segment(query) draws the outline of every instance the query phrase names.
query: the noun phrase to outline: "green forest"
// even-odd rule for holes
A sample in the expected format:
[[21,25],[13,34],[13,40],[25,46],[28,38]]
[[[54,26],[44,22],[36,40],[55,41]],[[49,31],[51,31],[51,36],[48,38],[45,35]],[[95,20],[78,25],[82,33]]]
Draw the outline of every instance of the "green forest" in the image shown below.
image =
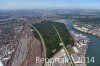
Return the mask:
[[[37,23],[33,24],[34,28],[35,26],[41,34],[45,42],[46,49],[47,53],[46,51],[47,55],[47,57],[50,58],[57,52],[61,49],[62,45],[61,47],[59,43],[61,43],[61,42],[58,36],[56,31],[53,26],[54,25],[57,29],[66,47],[68,45],[73,45],[73,41],[74,42],[67,29],[65,24],[57,22],[47,21],[42,21],[41,23]],[[38,35],[35,31],[33,31],[36,38],[38,38],[40,40],[39,36]]]

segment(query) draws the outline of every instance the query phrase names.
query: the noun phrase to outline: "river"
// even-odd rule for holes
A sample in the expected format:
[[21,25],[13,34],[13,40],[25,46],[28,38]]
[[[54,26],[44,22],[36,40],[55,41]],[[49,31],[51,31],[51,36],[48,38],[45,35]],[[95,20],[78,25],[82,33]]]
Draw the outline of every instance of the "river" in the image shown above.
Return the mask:
[[86,57],[92,58],[93,56],[95,61],[94,63],[91,62],[86,65],[89,66],[100,66],[100,39],[90,34],[84,33],[80,31],[74,29],[72,25],[73,23],[73,21],[72,20],[68,20],[66,26],[69,31],[73,31],[77,33],[82,34],[86,36],[90,39],[90,44],[87,50]]

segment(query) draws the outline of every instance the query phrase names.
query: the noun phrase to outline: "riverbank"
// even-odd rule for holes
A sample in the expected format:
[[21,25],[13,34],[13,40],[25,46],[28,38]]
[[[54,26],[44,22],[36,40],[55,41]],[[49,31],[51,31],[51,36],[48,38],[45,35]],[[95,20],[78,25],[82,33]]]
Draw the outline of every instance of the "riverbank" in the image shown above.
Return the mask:
[[[69,23],[66,25],[66,26],[69,31],[73,31],[77,33],[82,34],[88,37],[89,39],[90,37],[90,45],[89,45],[86,53],[86,57],[90,58],[88,59],[89,63],[88,61],[87,66],[100,66],[100,51],[97,50],[100,48],[100,39],[90,34],[82,32],[78,30],[74,29],[72,25],[73,25],[73,21],[71,20],[67,22]],[[90,60],[94,57],[93,61]],[[94,63],[94,61],[95,61],[95,62]]]
[[88,28],[80,26],[74,23],[73,24],[73,28],[82,32],[90,34],[95,36],[100,39],[100,33],[99,29],[95,29],[91,30]]
[[74,49],[75,54],[72,54],[73,59],[76,65],[77,66],[81,65],[82,66],[86,66],[86,62],[85,59],[87,50],[89,43],[89,38],[88,40],[87,36],[81,34],[71,31],[71,33],[74,38],[75,43],[73,44],[76,46],[73,46],[73,51]]
[[[83,66],[87,66],[86,61],[85,63],[85,58],[88,46],[90,41],[89,40],[87,36],[83,35],[80,33],[78,33],[74,31],[70,30],[71,29],[72,29],[73,26],[70,25],[70,28],[69,26],[69,21],[67,25],[66,23],[66,26],[68,29],[74,40],[74,46],[71,48],[73,49],[75,53],[73,54],[71,54],[71,56],[76,66],[81,66],[79,65]],[[84,59],[83,60],[83,58],[84,58]]]

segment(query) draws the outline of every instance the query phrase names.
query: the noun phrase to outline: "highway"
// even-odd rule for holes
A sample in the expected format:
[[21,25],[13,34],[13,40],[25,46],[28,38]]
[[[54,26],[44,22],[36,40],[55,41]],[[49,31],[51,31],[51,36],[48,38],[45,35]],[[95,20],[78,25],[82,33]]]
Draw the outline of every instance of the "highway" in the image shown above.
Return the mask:
[[64,44],[64,43],[56,27],[53,25],[53,26],[57,33],[61,42],[63,45],[63,47],[65,51],[68,56],[72,66],[74,66],[73,60],[72,60],[70,55]]
[[35,28],[32,24],[31,27],[33,27],[35,29],[39,36],[41,40],[43,46],[43,50],[44,58],[46,58],[46,48],[45,43],[41,34],[37,29],[38,28]]

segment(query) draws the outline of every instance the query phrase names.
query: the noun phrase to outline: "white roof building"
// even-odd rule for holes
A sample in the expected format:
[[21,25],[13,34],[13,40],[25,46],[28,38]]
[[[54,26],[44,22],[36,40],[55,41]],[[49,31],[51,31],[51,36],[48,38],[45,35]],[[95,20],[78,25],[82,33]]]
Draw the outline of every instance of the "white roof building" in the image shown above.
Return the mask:
[[0,66],[4,66],[1,60],[0,61]]
[[78,51],[77,47],[73,46],[73,49],[75,53],[79,53],[79,49]]

